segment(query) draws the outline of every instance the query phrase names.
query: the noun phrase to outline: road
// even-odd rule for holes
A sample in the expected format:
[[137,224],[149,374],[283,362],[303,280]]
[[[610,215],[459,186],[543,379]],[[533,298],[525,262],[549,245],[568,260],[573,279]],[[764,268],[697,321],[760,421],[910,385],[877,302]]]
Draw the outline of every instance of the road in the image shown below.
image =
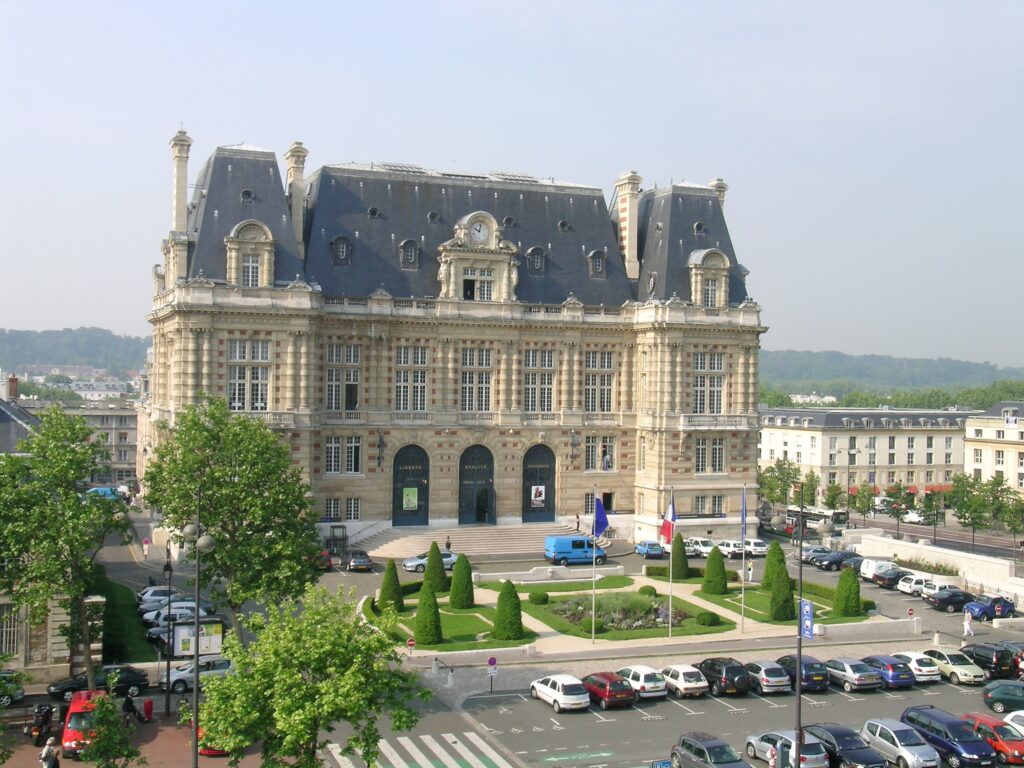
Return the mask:
[[[972,532],[952,523],[934,528],[927,526],[902,522],[899,525],[901,539],[914,541],[925,539],[932,541],[936,546],[963,551],[973,551],[978,554],[989,555],[1008,559],[1015,558],[1020,552],[1019,547],[1015,547],[1016,541],[1010,532],[976,532],[972,546]],[[895,535],[897,527],[896,521],[889,518],[877,517],[864,522],[855,517],[852,521],[859,527],[871,527],[880,528]]]

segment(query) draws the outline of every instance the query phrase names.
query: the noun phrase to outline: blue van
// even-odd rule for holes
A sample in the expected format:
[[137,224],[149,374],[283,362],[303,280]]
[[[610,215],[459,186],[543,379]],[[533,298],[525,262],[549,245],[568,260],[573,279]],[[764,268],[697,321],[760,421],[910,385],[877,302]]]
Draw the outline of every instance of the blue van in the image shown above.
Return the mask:
[[996,761],[996,755],[992,747],[970,728],[969,724],[956,715],[932,706],[914,706],[906,709],[899,720],[914,728],[939,754],[946,761],[950,768],[975,768],[979,766],[992,766]]
[[544,558],[553,564],[562,565],[595,563],[600,565],[606,561],[607,554],[600,546],[595,549],[589,537],[580,535],[578,536],[546,536],[545,541]]

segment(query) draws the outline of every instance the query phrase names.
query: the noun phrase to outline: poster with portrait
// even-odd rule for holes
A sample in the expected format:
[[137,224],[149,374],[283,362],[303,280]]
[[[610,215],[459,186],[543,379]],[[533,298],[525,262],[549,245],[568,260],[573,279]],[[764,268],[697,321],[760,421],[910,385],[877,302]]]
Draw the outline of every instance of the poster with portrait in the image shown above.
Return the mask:
[[537,508],[541,508],[545,507],[546,499],[546,486],[540,485],[535,485],[531,487],[531,507]]
[[418,487],[407,487],[403,489],[403,510],[408,511],[414,511],[418,509]]

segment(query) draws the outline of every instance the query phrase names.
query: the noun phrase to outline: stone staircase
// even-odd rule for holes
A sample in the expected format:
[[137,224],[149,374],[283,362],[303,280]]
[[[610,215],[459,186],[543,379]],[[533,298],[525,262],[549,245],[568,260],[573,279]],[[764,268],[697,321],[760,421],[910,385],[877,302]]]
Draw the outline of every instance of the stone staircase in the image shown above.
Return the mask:
[[420,526],[398,527],[384,530],[352,545],[366,550],[374,560],[399,559],[414,556],[427,551],[431,543],[436,542],[443,549],[446,537],[450,537],[452,552],[470,555],[486,555],[490,554],[543,556],[545,536],[576,534],[575,526],[557,523],[531,523],[533,524],[463,526],[444,528]]

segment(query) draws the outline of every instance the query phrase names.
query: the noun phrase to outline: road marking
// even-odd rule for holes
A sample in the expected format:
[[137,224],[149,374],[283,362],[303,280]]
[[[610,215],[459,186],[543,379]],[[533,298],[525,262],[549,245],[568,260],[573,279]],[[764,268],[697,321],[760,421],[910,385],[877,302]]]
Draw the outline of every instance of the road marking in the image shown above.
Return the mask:
[[916,686],[912,686],[917,690],[922,691],[924,696],[931,695],[940,695],[939,693],[934,691],[930,691],[919,686],[915,685]]
[[691,715],[701,715],[705,712],[698,712],[691,709],[685,705],[678,701],[674,700],[670,700],[674,705],[678,706],[686,711],[688,716]]
[[892,693],[888,691],[883,691],[883,692],[887,699],[892,700],[904,700],[906,697],[902,695]]
[[563,730],[566,729],[562,726],[560,724],[555,718],[549,718],[554,725],[553,730]]
[[420,738],[428,747],[444,764],[446,768],[461,768],[458,762],[448,754],[448,753],[431,735],[425,735]]
[[347,756],[343,754],[340,745],[335,743],[328,743],[326,747],[331,756],[336,762],[340,768],[354,768],[354,763]]
[[858,698],[844,691],[836,691],[841,695],[847,698],[848,700],[856,702],[864,701],[864,698]]
[[378,744],[379,751],[390,763],[395,768],[410,768],[407,763],[403,760],[387,740],[381,739]]
[[470,741],[486,756],[500,768],[513,768],[503,757],[478,735],[472,732],[465,732],[464,736]]
[[779,704],[773,701],[771,701],[755,693],[751,692],[749,693],[756,698],[768,704],[770,708],[783,708],[787,706],[786,704]]
[[464,760],[469,763],[472,768],[487,768],[487,766],[480,760],[456,737],[452,734],[442,734],[442,736],[452,747],[456,749]]
[[592,714],[596,716],[599,722],[614,722],[617,721],[613,718],[607,718],[598,712],[595,712],[588,710]]
[[396,739],[406,750],[412,757],[416,766],[422,766],[429,765],[431,761],[420,750],[410,737],[401,736]]
[[737,711],[740,709],[718,698],[712,697],[711,701],[712,700],[724,706],[731,711]]
[[819,707],[817,708],[832,706],[829,702],[818,701],[811,698],[805,694],[801,694],[802,698],[808,701],[809,704],[813,707]]

